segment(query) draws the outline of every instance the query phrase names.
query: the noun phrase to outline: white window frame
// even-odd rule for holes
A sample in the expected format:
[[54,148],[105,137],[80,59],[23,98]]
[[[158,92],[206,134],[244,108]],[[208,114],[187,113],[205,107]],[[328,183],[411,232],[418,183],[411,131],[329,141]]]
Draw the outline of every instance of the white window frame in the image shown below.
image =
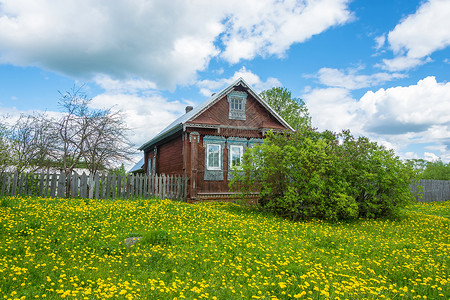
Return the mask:
[[[242,159],[244,152],[244,147],[241,145],[230,145],[230,151],[229,155],[230,169],[242,170]],[[233,149],[235,148],[240,149],[240,153],[239,162],[240,162],[239,166],[233,166]]]
[[[222,148],[220,144],[208,144],[207,147],[207,151],[206,160],[207,170],[222,170]],[[211,146],[217,146],[218,148],[218,152],[219,156],[218,158],[219,162],[219,166],[218,167],[214,166],[210,166],[209,163],[210,159],[209,161],[210,150],[209,150]]]

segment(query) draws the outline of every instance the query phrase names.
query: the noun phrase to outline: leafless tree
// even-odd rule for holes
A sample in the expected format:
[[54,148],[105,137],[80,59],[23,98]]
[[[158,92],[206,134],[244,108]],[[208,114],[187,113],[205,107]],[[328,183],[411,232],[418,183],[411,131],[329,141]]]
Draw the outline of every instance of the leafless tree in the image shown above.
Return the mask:
[[54,133],[53,121],[45,114],[35,114],[33,115],[21,115],[18,121],[14,124],[9,132],[8,146],[9,150],[15,170],[20,173],[26,170],[34,172],[49,166],[51,162],[51,157],[53,157],[54,148],[56,141],[56,137]]
[[102,169],[109,168],[122,161],[127,160],[132,151],[131,144],[126,136],[128,129],[122,120],[122,114],[119,110],[115,112],[111,109],[96,110],[89,108],[88,104],[91,100],[83,93],[81,88],[73,88],[72,90],[61,94],[60,104],[64,111],[64,116],[57,122],[56,126],[59,140],[58,145],[63,168],[66,174],[71,173],[76,166],[82,164],[93,174]]
[[8,129],[6,125],[2,123],[0,123],[0,173],[2,173],[6,171],[10,168],[11,164],[11,155],[9,147],[9,140]]
[[119,162],[127,161],[132,153],[133,155],[132,146],[126,135],[128,130],[123,121],[123,114],[119,111],[114,112],[109,109],[103,111],[91,119],[90,126],[92,126],[94,130],[86,139],[85,149],[83,152],[83,157],[90,172],[94,174],[100,169],[105,168],[109,169],[117,166]]

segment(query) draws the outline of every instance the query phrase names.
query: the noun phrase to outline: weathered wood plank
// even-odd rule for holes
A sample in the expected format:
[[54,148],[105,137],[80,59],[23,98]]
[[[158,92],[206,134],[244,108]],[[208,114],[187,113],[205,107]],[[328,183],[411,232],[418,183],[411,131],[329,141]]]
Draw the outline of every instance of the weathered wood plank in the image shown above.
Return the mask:
[[24,173],[21,173],[19,177],[19,179],[17,185],[17,195],[21,195],[23,190]]
[[93,199],[94,191],[94,185],[93,174],[89,174],[88,181],[88,195],[89,199]]
[[78,179],[79,177],[77,173],[75,171],[72,175],[72,193],[71,197],[74,198],[78,198]]
[[94,197],[97,199],[99,199],[99,188],[100,180],[99,175],[97,172],[94,177]]
[[139,198],[142,198],[143,190],[143,176],[141,173],[139,176],[139,189],[138,187],[139,194]]
[[52,174],[51,179],[50,193],[49,197],[51,198],[55,198],[56,194],[57,178],[58,175],[55,173],[56,174]]
[[103,199],[107,198],[106,197],[106,176],[107,176],[106,174],[102,174],[101,179],[100,188],[101,186],[101,194],[100,198]]
[[106,192],[105,199],[109,199],[111,194],[111,174],[108,174],[106,178]]
[[114,174],[111,175],[112,180],[111,185],[112,190],[111,193],[113,199],[117,198],[116,197],[116,175]]
[[43,195],[44,178],[45,174],[41,172],[39,180],[39,185],[37,195],[40,197],[44,196]]
[[87,176],[85,172],[83,172],[80,179],[80,197],[83,199],[87,198]]
[[6,172],[2,174],[2,178],[1,182],[2,182],[1,194],[0,194],[1,196],[5,196],[6,195],[8,179],[8,175]]
[[64,198],[65,196],[65,173],[62,171],[61,170],[59,177],[58,183],[57,194],[58,198]]

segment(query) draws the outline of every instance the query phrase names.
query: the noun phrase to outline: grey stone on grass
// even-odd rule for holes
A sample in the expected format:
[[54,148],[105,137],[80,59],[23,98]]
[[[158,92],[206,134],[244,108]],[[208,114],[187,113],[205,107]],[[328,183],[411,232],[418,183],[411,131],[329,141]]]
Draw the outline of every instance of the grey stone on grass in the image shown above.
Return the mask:
[[142,239],[142,237],[129,237],[124,240],[125,245],[129,247],[133,246],[136,243]]

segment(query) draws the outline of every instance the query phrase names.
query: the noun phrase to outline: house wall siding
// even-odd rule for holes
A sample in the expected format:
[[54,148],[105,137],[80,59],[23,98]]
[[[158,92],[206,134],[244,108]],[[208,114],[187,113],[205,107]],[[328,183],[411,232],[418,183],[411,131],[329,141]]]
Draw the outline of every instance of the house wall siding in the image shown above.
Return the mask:
[[177,135],[177,137],[161,145],[157,149],[157,165],[156,170],[158,174],[175,175],[183,175],[183,141],[181,135]]

